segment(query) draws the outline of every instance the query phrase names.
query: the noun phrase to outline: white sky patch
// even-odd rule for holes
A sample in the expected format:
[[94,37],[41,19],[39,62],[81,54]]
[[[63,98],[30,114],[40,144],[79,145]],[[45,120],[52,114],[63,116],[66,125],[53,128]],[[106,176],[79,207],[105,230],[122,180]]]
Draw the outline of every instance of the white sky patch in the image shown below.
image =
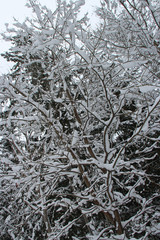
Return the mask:
[[[2,33],[6,31],[5,23],[9,23],[9,27],[11,26],[14,21],[13,18],[17,19],[20,23],[24,21],[26,17],[32,18],[33,14],[31,9],[26,7],[25,4],[29,1],[25,0],[13,0],[15,1],[10,0],[6,0],[2,2],[1,1],[0,14],[0,33]],[[100,0],[85,0],[85,5],[81,7],[81,12],[79,16],[80,17],[81,17],[88,11],[89,15],[91,26],[96,26],[97,22],[97,18],[94,12],[96,7],[100,6]],[[8,62],[3,58],[0,55],[0,75],[4,73],[8,73],[10,69],[13,65],[12,63]],[[42,6],[44,5],[46,6],[53,11],[55,10],[57,5],[57,1],[55,0],[40,0],[38,1]],[[9,42],[5,42],[0,35],[0,54],[3,53],[8,50],[11,46]],[[66,1],[69,2],[69,0]]]

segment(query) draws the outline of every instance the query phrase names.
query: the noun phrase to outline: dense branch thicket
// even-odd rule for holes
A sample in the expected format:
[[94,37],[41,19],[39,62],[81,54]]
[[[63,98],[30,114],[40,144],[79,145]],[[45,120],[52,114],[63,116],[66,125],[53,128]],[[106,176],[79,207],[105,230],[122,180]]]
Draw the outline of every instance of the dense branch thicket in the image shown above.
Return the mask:
[[10,74],[4,75],[0,78],[1,83],[0,98],[1,102],[0,179],[1,190],[0,199],[0,239],[24,240],[29,239],[36,240],[95,239],[159,239],[160,235],[159,183],[160,129],[159,115],[160,109],[160,67],[160,4],[158,0],[104,0],[96,11],[99,21],[99,25],[95,30],[91,29],[87,15],[80,19],[78,14],[85,1],[81,0],[67,4],[65,1],[58,1],[57,9],[53,12],[33,0],[29,0],[28,7],[32,9],[35,15],[34,19],[28,19],[23,23],[15,22],[13,29],[7,28],[7,33],[3,36],[5,40],[11,41],[12,45],[9,51],[3,54],[4,58],[15,63]]

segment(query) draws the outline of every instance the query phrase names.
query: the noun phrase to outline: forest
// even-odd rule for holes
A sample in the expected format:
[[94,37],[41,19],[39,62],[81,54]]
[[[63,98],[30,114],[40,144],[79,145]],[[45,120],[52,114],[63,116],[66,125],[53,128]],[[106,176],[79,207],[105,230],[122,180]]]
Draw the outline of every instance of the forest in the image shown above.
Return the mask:
[[160,240],[160,118],[160,0],[101,0],[101,4],[94,9],[98,19],[96,26],[92,27],[88,14],[80,14],[81,8],[85,6],[85,0],[69,1],[57,0],[57,9],[53,11],[33,0],[28,0],[27,7],[32,9],[33,19],[28,18],[22,23],[15,20],[12,27],[6,24],[6,32],[1,34],[4,40],[11,43],[10,49],[2,54],[6,60],[14,64],[9,73],[0,76],[0,240],[136,240]]

